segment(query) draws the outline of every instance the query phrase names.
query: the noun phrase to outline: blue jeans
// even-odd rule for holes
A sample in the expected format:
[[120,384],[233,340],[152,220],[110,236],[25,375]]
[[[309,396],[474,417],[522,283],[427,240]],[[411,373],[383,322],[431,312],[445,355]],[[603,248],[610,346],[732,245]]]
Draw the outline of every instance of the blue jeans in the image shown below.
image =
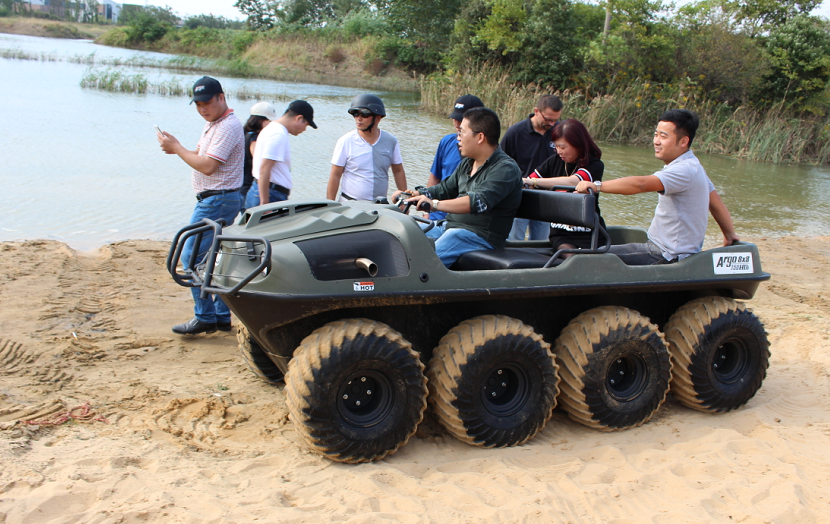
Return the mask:
[[609,252],[616,255],[627,265],[653,265],[675,263],[677,259],[669,261],[664,257],[660,248],[650,240],[646,243],[633,243],[614,245],[610,247]]
[[[247,194],[246,201],[244,206],[246,209],[255,207],[260,205],[260,193],[258,183],[259,182],[255,179],[253,184]],[[288,200],[288,196],[283,193],[272,188],[269,188],[269,203]]]
[[515,218],[513,224],[508,240],[525,240],[525,233],[528,228],[530,229],[529,233],[528,240],[548,240],[550,233],[550,224],[546,222],[531,220],[527,219]]
[[456,227],[447,229],[445,224],[435,227],[425,234],[426,236],[436,239],[436,252],[439,258],[444,265],[449,268],[457,261],[460,256],[466,252],[493,248],[488,242],[478,235],[468,230]]
[[[204,218],[208,218],[215,221],[221,218],[225,220],[227,224],[232,224],[241,206],[241,198],[238,192],[233,192],[207,198],[197,203],[191,219],[191,223],[197,222]],[[205,299],[200,298],[201,288],[196,287],[190,288],[195,304],[195,316],[200,322],[213,323],[219,322],[230,323],[231,319],[229,310],[218,296],[212,295]],[[210,247],[213,239],[213,234],[212,231],[203,234],[202,240],[198,247],[197,265],[201,263]],[[189,260],[194,247],[195,235],[187,240],[182,251],[181,259],[185,269],[189,269]]]

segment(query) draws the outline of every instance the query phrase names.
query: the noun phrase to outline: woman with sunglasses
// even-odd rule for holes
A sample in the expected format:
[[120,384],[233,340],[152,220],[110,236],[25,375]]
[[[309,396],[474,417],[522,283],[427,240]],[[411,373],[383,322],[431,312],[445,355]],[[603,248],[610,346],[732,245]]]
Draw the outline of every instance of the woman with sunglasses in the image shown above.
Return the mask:
[[[556,153],[535,170],[529,177],[523,179],[524,184],[531,189],[550,189],[556,186],[575,186],[582,181],[591,181],[599,186],[604,172],[604,165],[601,159],[602,152],[593,140],[584,125],[576,119],[569,119],[558,123],[553,129],[551,137],[556,147]],[[589,228],[574,226],[567,224],[552,223],[549,237],[554,251],[562,248],[571,249],[575,248],[590,249],[592,232]],[[605,228],[605,224],[600,214],[597,195],[595,200],[597,214],[600,218],[600,224]]]

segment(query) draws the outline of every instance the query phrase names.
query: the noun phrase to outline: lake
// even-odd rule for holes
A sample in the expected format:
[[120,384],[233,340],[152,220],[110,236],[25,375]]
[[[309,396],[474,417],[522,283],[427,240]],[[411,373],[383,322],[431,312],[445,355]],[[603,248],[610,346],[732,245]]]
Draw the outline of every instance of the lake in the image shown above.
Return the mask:
[[[43,60],[0,58],[0,97],[4,102],[0,124],[4,155],[0,168],[1,202],[7,218],[0,227],[0,241],[41,238],[59,240],[84,251],[119,239],[170,239],[179,228],[187,224],[195,202],[190,183],[190,169],[176,156],[162,154],[155,137],[154,124],[177,137],[187,148],[194,149],[204,122],[186,97],[107,92],[79,87],[81,79],[90,67],[77,57],[165,59],[166,55],[99,46],[90,42],[0,34],[0,48],[48,58]],[[830,167],[784,166],[749,162],[711,155],[699,156],[731,212],[740,236],[825,235],[830,221]],[[314,106],[317,128],[291,138],[293,185],[292,199],[324,198],[336,139],[354,127],[354,120],[346,113],[352,98],[364,90],[321,85],[229,78],[217,76],[229,94],[229,104],[243,123],[256,100],[238,100],[232,94],[241,91],[264,93],[280,114],[292,99],[306,99]],[[380,93],[388,112],[380,127],[398,137],[410,188],[425,183],[439,139],[453,130],[450,120],[420,112],[416,94]],[[651,174],[662,166],[651,149],[601,143],[607,178]],[[606,223],[649,226],[656,200],[656,194],[632,196],[603,196],[601,204]],[[172,81],[190,85],[202,74],[178,72],[164,69],[119,66],[125,73],[142,73],[152,82]],[[707,245],[718,243],[718,229],[711,217]]]

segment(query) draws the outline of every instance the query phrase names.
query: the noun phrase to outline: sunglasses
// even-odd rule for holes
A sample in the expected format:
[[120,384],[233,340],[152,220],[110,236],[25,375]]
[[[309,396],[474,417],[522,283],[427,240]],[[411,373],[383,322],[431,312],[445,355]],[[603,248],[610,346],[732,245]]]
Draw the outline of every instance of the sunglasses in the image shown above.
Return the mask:
[[353,108],[348,110],[348,112],[351,116],[356,117],[359,115],[365,118],[375,115],[372,111],[363,108],[359,109]]

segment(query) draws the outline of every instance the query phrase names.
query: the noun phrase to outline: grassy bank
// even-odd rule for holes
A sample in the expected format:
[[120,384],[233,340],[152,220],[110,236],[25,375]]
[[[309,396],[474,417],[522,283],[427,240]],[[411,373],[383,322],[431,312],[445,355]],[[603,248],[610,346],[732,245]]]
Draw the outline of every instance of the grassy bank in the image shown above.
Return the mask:
[[112,27],[99,25],[47,20],[14,16],[0,18],[0,33],[17,34],[43,37],[77,39],[95,39],[108,31]]
[[251,77],[294,82],[334,85],[386,91],[418,91],[418,82],[413,76],[376,57],[377,52],[372,38],[354,39],[334,38],[313,34],[308,35],[264,33],[227,29],[221,30],[209,30],[202,28],[170,31],[157,41],[138,45],[131,44],[128,28],[117,27],[95,40],[97,44],[133,48],[172,54],[192,56],[211,60],[202,62],[202,72],[241,77]]
[[[761,162],[824,164],[830,163],[830,117],[807,114],[794,114],[780,105],[763,111],[708,100],[700,87],[691,82],[683,84],[654,84],[635,80],[615,87],[610,94],[596,95],[582,91],[555,92],[566,102],[562,118],[575,118],[585,123],[594,138],[601,141],[645,145],[651,143],[656,117],[669,108],[687,108],[698,113],[701,123],[694,145],[697,152],[722,154]],[[527,118],[539,97],[552,91],[535,85],[518,86],[510,82],[506,73],[495,68],[481,70],[473,74],[458,74],[451,77],[435,75],[420,78],[421,106],[429,112],[444,114],[460,94],[470,93],[478,95],[486,105],[497,111],[505,126]]]

